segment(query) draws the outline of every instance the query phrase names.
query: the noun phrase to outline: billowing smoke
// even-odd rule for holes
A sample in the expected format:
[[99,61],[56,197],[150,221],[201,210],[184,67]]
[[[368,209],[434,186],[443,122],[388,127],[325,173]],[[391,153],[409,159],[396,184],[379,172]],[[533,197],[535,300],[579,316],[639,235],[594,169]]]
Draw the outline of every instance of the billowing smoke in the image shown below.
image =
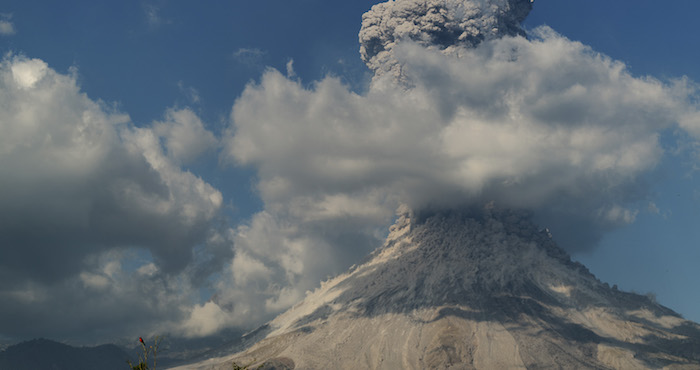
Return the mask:
[[360,52],[363,61],[375,72],[375,76],[380,76],[388,73],[394,77],[402,80],[406,77],[401,74],[401,65],[394,54],[394,49],[397,44],[406,41],[413,41],[426,48],[439,50],[447,54],[455,52],[458,48],[473,47],[484,41],[506,36],[525,35],[520,25],[532,8],[532,0],[405,0],[401,1],[390,1],[373,6],[362,18],[362,27],[359,34]]
[[320,278],[336,273],[380,243],[395,208],[404,203],[417,210],[488,204],[531,211],[569,251],[593,247],[603,232],[633,222],[638,213],[650,206],[644,179],[664,157],[660,134],[680,128],[696,133],[700,116],[693,84],[685,80],[665,82],[653,78],[632,76],[625,65],[542,26],[526,36],[519,25],[531,8],[530,0],[504,1],[397,0],[377,5],[363,17],[361,56],[376,74],[367,92],[355,93],[335,78],[328,77],[308,87],[273,70],[266,72],[259,83],[249,85],[232,109],[232,125],[225,140],[225,159],[258,169],[258,190],[266,209],[238,231],[232,273],[219,297],[221,305],[240,306],[237,311],[268,315],[293,302]]

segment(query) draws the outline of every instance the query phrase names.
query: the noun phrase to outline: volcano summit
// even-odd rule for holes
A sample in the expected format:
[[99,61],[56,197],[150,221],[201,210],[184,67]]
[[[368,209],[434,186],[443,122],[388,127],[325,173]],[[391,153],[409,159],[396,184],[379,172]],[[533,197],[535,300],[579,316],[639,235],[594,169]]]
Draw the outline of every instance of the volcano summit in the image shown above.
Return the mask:
[[544,26],[528,32],[520,24],[532,8],[531,0],[398,0],[377,4],[364,15],[359,37],[361,58],[374,74],[366,92],[357,94],[330,76],[309,88],[275,71],[266,72],[259,83],[249,85],[233,107],[232,116],[235,128],[226,150],[231,160],[258,168],[258,186],[265,208],[236,241],[232,283],[266,295],[264,299],[234,293],[210,304],[245,313],[260,313],[302,296],[301,287],[335,258],[319,259],[319,255],[340,256],[337,251],[368,251],[379,234],[376,224],[390,220],[393,210],[403,204],[384,244],[359,265],[325,283],[292,308],[243,338],[243,344],[185,368],[220,369],[239,364],[281,369],[588,368],[593,369],[700,368],[700,327],[646,296],[624,292],[603,283],[556,245],[548,232],[534,223],[552,227],[563,247],[572,252],[593,248],[603,233],[634,222],[640,204],[648,200],[645,178],[662,159],[661,133],[671,128],[693,127],[700,119],[697,107],[676,97],[688,95],[683,84],[668,85],[651,78],[635,78],[624,65]]
[[199,369],[225,369],[233,364],[263,364],[270,369],[323,369],[338,368],[405,369],[449,368],[464,369],[560,368],[618,369],[671,368],[700,369],[700,325],[686,320],[649,297],[620,291],[599,281],[582,265],[575,262],[553,242],[547,230],[539,230],[525,214],[488,208],[480,210],[417,215],[403,208],[383,246],[371,254],[365,262],[324,283],[300,303],[248,336],[246,340],[254,345],[235,355],[213,359],[185,367]]

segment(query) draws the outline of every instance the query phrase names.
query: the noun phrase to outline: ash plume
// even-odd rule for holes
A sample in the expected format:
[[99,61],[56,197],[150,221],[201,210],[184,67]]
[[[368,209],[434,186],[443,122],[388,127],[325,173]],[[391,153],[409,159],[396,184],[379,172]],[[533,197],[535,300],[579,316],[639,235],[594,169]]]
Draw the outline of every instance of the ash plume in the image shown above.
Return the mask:
[[399,0],[381,3],[373,6],[362,18],[362,27],[359,33],[360,51],[362,59],[377,77],[387,74],[399,79],[405,79],[401,72],[401,65],[394,55],[394,46],[403,41],[411,41],[425,47],[438,49],[445,53],[453,53],[457,47],[474,47],[483,41],[507,36],[526,35],[520,25],[532,8],[532,0]]

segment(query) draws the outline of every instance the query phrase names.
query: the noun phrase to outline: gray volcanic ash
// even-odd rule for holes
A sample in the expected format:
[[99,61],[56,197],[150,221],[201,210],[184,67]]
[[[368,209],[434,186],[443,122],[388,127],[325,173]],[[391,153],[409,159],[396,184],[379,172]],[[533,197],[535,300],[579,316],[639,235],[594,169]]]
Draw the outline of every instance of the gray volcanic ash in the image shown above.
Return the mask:
[[457,47],[474,47],[483,41],[507,36],[526,35],[520,25],[532,8],[532,0],[453,0],[449,1],[439,0],[405,0],[385,2],[376,5],[363,15],[362,27],[359,34],[361,59],[375,72],[375,77],[379,77],[387,73],[402,80],[400,64],[393,55],[396,44],[402,41],[413,41],[425,47],[435,48],[449,54]]

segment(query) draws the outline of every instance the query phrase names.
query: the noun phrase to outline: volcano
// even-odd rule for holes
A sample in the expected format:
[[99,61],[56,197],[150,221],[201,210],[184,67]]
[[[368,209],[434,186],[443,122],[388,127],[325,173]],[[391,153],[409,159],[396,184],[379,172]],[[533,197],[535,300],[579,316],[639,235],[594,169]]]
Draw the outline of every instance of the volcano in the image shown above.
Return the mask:
[[548,230],[539,228],[524,214],[487,207],[483,209],[419,214],[402,208],[384,244],[360,264],[341,275],[327,281],[298,304],[246,337],[249,346],[236,354],[215,358],[183,367],[194,369],[230,369],[233,363],[271,369],[437,369],[512,369],[516,368],[641,369],[647,368],[700,369],[700,325],[685,319],[648,296],[625,292],[600,281],[554,242]]

